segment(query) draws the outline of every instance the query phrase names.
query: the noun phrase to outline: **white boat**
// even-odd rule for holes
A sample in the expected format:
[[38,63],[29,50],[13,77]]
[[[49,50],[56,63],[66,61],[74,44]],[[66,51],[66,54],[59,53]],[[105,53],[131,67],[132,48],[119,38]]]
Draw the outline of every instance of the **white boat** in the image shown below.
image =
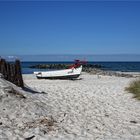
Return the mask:
[[34,73],[38,79],[44,79],[42,78],[51,79],[71,79],[78,78],[80,76],[82,69],[82,65],[77,64],[79,65],[78,66],[76,65],[72,67],[68,68],[70,69],[56,70],[50,71],[38,72],[34,72]]

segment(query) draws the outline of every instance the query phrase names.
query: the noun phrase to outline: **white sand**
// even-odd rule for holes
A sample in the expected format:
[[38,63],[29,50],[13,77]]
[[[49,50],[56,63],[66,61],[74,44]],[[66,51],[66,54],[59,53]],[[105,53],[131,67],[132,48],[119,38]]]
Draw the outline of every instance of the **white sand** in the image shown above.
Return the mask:
[[[101,76],[91,75],[84,73],[81,76],[82,80],[77,80],[73,81],[69,80],[39,80],[33,75],[24,75],[24,80],[27,85],[32,88],[41,92],[46,92],[42,94],[25,93],[26,99],[19,99],[13,96],[7,97],[3,97],[0,103],[0,120],[3,124],[0,127],[0,138],[9,138],[10,140],[18,138],[21,139],[31,136],[36,136],[32,140],[54,140],[58,139],[67,140],[67,139],[74,140],[92,140],[96,139],[111,140],[131,140],[140,140],[140,101],[134,99],[132,94],[127,93],[124,89],[128,85],[130,81],[135,80],[132,78],[128,78],[105,76]],[[41,124],[37,121],[40,119],[44,119],[44,117],[49,117],[46,119],[51,119],[50,115],[56,121],[49,131],[48,125]],[[1,87],[0,96],[1,94],[4,96],[3,88]],[[25,123],[29,123],[30,127],[25,127]],[[1,81],[0,85],[5,85]],[[2,109],[6,107],[6,111]],[[15,101],[16,99],[16,104],[14,107]]]

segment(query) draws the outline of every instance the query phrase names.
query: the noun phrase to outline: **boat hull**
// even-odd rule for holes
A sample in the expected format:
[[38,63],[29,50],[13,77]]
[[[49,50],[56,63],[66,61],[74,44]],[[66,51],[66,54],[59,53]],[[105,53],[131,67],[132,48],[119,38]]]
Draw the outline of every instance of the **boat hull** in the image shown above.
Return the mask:
[[62,70],[51,71],[41,72],[35,72],[33,73],[37,75],[35,76],[39,79],[74,79],[79,77],[81,73],[82,69],[82,66],[79,66],[81,67],[68,69]]
[[81,74],[77,74],[75,75],[63,76],[49,77],[43,77],[35,76],[39,79],[75,79],[79,77],[80,75]]

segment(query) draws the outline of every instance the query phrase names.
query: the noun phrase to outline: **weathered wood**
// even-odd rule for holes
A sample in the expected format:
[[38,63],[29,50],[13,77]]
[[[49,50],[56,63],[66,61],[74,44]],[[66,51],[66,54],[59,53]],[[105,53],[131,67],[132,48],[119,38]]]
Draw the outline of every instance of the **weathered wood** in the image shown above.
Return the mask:
[[7,80],[10,81],[11,81],[11,75],[10,68],[10,64],[8,63],[6,64],[7,72]]
[[14,64],[10,63],[5,61],[5,59],[0,59],[0,73],[3,75],[4,79],[5,79],[11,82],[20,87],[24,87],[24,84],[22,76],[20,61],[18,60],[16,60]]
[[1,57],[0,59],[0,74],[1,72]]
[[14,83],[15,79],[15,64],[11,64],[10,66],[11,78],[10,82]]
[[7,75],[6,62],[4,59],[1,59],[1,72],[6,80],[7,80]]
[[21,65],[19,60],[16,60],[15,64],[16,72],[16,77],[17,81],[16,81],[18,86],[20,87],[24,87],[23,78],[22,78]]

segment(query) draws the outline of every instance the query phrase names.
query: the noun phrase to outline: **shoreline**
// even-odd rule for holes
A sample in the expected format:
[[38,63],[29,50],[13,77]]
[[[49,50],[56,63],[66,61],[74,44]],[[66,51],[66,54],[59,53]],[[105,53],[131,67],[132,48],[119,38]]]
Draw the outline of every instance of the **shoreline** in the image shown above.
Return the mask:
[[[105,75],[111,76],[124,77],[128,77],[126,78],[133,77],[140,77],[140,72],[136,72],[132,71],[131,73],[129,70],[129,72],[110,70],[105,70],[103,65],[101,64],[92,64],[88,63],[90,64],[84,64],[83,66],[83,70],[81,71],[86,72],[90,74]],[[54,63],[50,64],[35,64],[28,67],[31,69],[37,69],[37,71],[42,70],[40,71],[45,71],[45,69],[48,70],[66,69],[72,64],[58,63],[56,64]]]
[[[100,70],[98,71],[94,70],[96,71],[87,72],[83,71],[85,72],[81,71],[83,72],[80,74],[85,73],[92,75],[105,76],[112,76],[119,77],[134,78],[140,78],[140,72],[128,72],[114,71],[108,71]],[[32,73],[23,73],[22,75],[24,76],[25,75],[35,75]]]

